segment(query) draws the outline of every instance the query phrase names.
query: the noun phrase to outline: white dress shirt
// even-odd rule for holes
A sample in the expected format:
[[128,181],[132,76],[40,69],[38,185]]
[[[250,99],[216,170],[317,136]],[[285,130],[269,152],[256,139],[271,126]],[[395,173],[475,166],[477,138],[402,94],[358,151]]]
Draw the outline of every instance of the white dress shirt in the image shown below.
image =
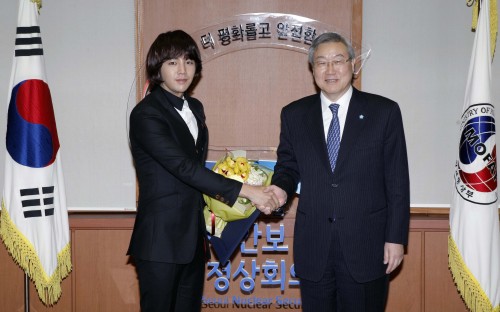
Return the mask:
[[189,130],[193,137],[196,145],[196,143],[198,135],[198,130],[197,121],[194,115],[191,110],[190,111],[189,105],[186,99],[184,99],[182,110],[179,110],[176,108],[177,111],[185,122],[189,129]]
[[330,101],[321,91],[320,97],[321,99],[322,114],[324,130],[325,140],[327,140],[328,131],[333,115],[329,105],[334,103],[339,104],[338,115],[340,130],[340,138],[342,138],[343,131],[345,123],[350,100],[351,100],[353,89],[351,85],[350,88],[335,102]]

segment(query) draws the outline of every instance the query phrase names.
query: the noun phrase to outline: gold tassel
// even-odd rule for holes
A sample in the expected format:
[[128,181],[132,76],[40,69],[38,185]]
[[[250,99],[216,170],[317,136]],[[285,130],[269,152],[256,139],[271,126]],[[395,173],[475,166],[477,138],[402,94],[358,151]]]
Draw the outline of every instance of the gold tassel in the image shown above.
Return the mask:
[[[495,51],[497,38],[498,28],[497,0],[490,0],[490,46],[491,57],[493,61]],[[467,6],[473,6],[472,19],[472,30],[475,31],[477,27],[478,18],[479,12],[479,0],[475,0],[471,4],[471,0],[467,0]]]
[[40,14],[40,11],[42,7],[42,0],[31,0],[31,2],[37,4],[38,14]]
[[469,0],[467,5],[472,6],[472,24],[471,28],[474,32],[476,29],[478,20],[479,10],[479,1],[481,0],[475,0],[471,5]]
[[490,40],[491,56],[492,60],[493,60],[495,52],[498,30],[498,25],[497,4],[497,0],[490,0]]
[[455,284],[468,308],[473,312],[500,312],[500,306],[494,307],[479,283],[470,271],[464,262],[462,257],[450,233],[448,239],[449,267]]

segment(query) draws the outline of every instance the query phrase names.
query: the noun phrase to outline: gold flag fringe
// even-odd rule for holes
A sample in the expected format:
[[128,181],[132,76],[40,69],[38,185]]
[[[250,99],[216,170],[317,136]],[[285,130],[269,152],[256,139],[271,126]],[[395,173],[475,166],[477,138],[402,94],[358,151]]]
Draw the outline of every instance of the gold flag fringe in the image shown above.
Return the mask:
[[477,26],[479,11],[479,2],[477,2],[482,0],[476,0],[478,1],[473,1],[472,14],[472,22],[471,29],[475,31]]
[[[490,45],[491,57],[493,61],[495,51],[498,32],[498,19],[497,4],[497,0],[490,0]],[[479,11],[479,0],[475,0],[473,5],[472,20],[472,30],[476,30],[477,26]]]
[[40,14],[40,11],[42,7],[42,0],[31,0],[31,2],[36,4],[37,6],[38,14]]
[[53,274],[49,277],[44,270],[42,266],[39,258],[33,246],[27,238],[19,231],[10,218],[2,200],[2,210],[0,216],[0,235],[7,249],[12,256],[14,260],[28,275],[34,283],[40,299],[45,305],[50,306],[54,305],[59,299],[62,293],[61,284],[62,280],[68,276],[72,269],[71,258],[71,246],[69,242],[57,255],[57,267]]
[[494,307],[479,283],[467,267],[450,233],[448,239],[449,267],[456,285],[460,293],[468,308],[473,312],[500,312],[500,306]]

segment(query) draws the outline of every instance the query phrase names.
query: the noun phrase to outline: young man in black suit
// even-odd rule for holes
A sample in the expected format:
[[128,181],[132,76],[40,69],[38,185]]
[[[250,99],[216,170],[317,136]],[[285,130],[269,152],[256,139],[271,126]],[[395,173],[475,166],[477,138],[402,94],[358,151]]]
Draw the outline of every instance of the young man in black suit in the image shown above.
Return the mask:
[[389,275],[402,262],[409,229],[409,178],[406,147],[401,113],[397,103],[381,96],[362,92],[352,87],[354,75],[355,55],[351,44],[337,33],[324,33],[314,40],[309,51],[309,59],[315,82],[321,92],[298,100],[284,107],[281,114],[281,130],[277,161],[271,187],[282,202],[292,195],[300,182],[301,186],[295,224],[294,241],[294,260],[296,273],[299,278],[303,308],[305,312],[339,311],[346,312],[383,311],[385,306]]
[[181,29],[160,34],[153,43],[147,55],[146,70],[151,92],[133,109],[130,118],[130,141],[139,187],[139,199],[136,219],[128,252],[135,260],[139,281],[141,308],[143,312],[162,311],[190,312],[200,311],[204,280],[205,262],[208,250],[203,212],[204,203],[202,195],[204,193],[232,206],[239,195],[248,198],[263,212],[268,215],[278,205],[278,201],[272,192],[264,192],[264,187],[254,187],[226,178],[205,168],[204,163],[207,155],[208,135],[203,107],[200,101],[187,95],[194,79],[199,78],[202,68],[200,54],[195,41]]

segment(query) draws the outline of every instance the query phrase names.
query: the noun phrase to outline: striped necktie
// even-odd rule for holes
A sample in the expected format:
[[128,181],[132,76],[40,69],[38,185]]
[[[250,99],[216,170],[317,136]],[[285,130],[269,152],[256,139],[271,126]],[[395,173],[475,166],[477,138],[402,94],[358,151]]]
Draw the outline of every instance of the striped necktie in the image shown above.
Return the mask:
[[338,154],[340,143],[340,127],[338,118],[338,114],[339,104],[330,104],[329,107],[332,112],[332,119],[329,128],[327,136],[327,146],[329,157],[332,172],[334,172]]

